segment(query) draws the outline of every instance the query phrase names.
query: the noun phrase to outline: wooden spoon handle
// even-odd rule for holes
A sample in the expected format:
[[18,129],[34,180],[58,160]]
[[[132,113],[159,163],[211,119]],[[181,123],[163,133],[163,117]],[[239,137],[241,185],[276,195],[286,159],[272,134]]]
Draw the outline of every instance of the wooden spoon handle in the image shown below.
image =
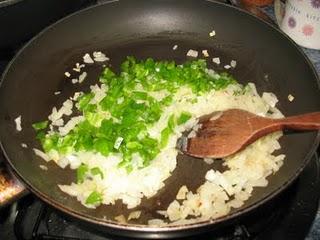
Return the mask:
[[279,123],[280,123],[283,129],[302,130],[315,130],[320,129],[320,112],[312,112],[314,113],[309,113],[295,116],[289,117],[283,119],[279,119]]

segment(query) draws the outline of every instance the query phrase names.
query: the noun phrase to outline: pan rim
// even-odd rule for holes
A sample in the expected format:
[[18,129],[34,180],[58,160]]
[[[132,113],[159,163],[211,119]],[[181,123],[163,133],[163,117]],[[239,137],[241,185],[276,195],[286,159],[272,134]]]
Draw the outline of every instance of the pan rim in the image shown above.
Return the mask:
[[[304,158],[300,168],[296,171],[294,175],[285,182],[278,188],[262,199],[258,202],[250,205],[245,208],[236,210],[235,212],[218,218],[192,223],[159,227],[155,227],[146,225],[128,224],[122,224],[115,221],[106,220],[75,211],[66,207],[61,203],[48,197],[48,196],[35,188],[21,175],[12,163],[4,147],[1,138],[0,141],[0,146],[5,156],[7,162],[14,171],[15,174],[19,177],[29,190],[45,202],[66,214],[90,223],[115,229],[115,230],[130,231],[134,231],[144,233],[166,233],[177,232],[195,228],[199,228],[220,223],[231,220],[252,210],[262,205],[273,198],[285,189],[298,177],[310,160],[314,153],[320,141],[320,132],[319,130],[315,138],[309,151]],[[71,14],[59,20],[53,24],[45,28],[24,45],[17,53],[7,66],[1,77],[0,89],[12,65],[25,49],[35,40],[44,34],[49,30],[72,17],[103,5],[120,2],[120,0],[111,0],[99,4],[93,5]],[[231,6],[225,3],[218,2],[211,0],[202,0],[211,3],[214,5],[219,5],[233,9],[253,18],[256,21],[258,21],[267,25],[287,39],[303,57],[315,76],[319,89],[320,87],[320,79],[318,74],[310,60],[303,51],[301,47],[299,46],[279,29],[274,26],[270,23],[258,18],[254,15],[234,6]]]
[[0,1],[0,8],[14,5],[18,3],[24,1],[22,0],[3,0],[5,1]]

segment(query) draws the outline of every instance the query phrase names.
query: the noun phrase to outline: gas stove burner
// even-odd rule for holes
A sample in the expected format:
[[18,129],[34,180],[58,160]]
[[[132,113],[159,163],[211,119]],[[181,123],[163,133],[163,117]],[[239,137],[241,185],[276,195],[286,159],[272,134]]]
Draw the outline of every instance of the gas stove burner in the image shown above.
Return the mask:
[[[200,239],[207,240],[211,239],[228,240],[244,240],[251,239],[264,240],[271,239],[276,240],[280,239],[301,240],[305,238],[313,221],[318,208],[318,201],[320,197],[320,191],[317,190],[320,183],[320,166],[318,157],[315,155],[298,179],[290,187],[277,197],[246,216],[238,220],[231,225],[205,234],[192,236],[184,239]],[[10,240],[48,239],[55,239],[74,240],[81,239],[108,240],[117,239],[126,240],[127,238],[104,234],[102,235],[90,228],[90,224],[83,224],[66,216],[39,200],[34,195],[30,195],[12,205],[6,212],[2,214],[0,225],[0,232]]]

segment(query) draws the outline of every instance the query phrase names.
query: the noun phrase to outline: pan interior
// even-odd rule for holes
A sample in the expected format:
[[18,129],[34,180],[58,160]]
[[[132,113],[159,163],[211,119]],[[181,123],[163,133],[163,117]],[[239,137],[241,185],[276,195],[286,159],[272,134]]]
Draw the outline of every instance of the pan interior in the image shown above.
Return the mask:
[[[150,57],[159,60],[170,59],[182,64],[186,59],[186,52],[190,49],[200,50],[207,49],[211,55],[208,61],[208,67],[218,71],[224,71],[223,66],[233,60],[237,60],[237,67],[230,71],[240,83],[254,82],[259,92],[267,91],[275,93],[279,99],[279,108],[286,115],[290,115],[319,110],[319,89],[315,73],[300,50],[282,34],[264,23],[242,12],[223,5],[206,1],[145,1],[138,2],[122,1],[111,4],[101,5],[76,14],[58,23],[41,34],[19,53],[5,74],[0,91],[0,123],[1,143],[10,163],[17,173],[35,193],[57,208],[97,223],[112,226],[117,224],[108,220],[120,214],[128,215],[132,210],[128,211],[124,205],[118,202],[115,206],[101,206],[95,209],[84,208],[76,199],[65,194],[59,190],[57,184],[69,184],[75,180],[75,173],[69,169],[61,169],[51,162],[47,164],[49,171],[40,170],[39,165],[45,163],[33,154],[31,147],[41,147],[35,140],[35,134],[31,127],[32,123],[44,119],[50,114],[52,107],[61,105],[63,101],[77,91],[86,91],[97,79],[102,70],[102,65],[87,66],[88,78],[82,85],[75,85],[64,76],[64,72],[70,71],[76,62],[81,62],[84,53],[102,50],[109,57],[113,69],[118,70],[119,65],[129,54],[141,60]],[[317,133],[305,133],[297,135],[287,135],[281,139],[282,152],[286,154],[285,164],[276,175],[271,176],[268,187],[255,189],[253,195],[244,206],[230,213],[229,217],[252,208],[276,192],[280,192],[304,167],[317,138]],[[138,208],[144,214],[133,224],[144,224],[148,219],[160,217],[155,210],[164,210],[174,198],[180,186],[187,185],[192,191],[204,182],[205,171],[212,167],[197,159],[179,156],[177,168],[166,182],[166,186],[154,197],[144,200]],[[23,131],[18,133],[15,129],[14,119],[21,114]],[[219,57],[223,63],[219,66],[212,64],[211,57]],[[216,30],[216,36],[210,39],[209,34],[211,30]],[[290,93],[296,99],[290,103],[287,98]],[[21,143],[25,143],[30,147],[26,149],[21,147]],[[173,52],[173,45],[178,45],[178,49]],[[53,95],[57,91],[61,91],[60,95]]]

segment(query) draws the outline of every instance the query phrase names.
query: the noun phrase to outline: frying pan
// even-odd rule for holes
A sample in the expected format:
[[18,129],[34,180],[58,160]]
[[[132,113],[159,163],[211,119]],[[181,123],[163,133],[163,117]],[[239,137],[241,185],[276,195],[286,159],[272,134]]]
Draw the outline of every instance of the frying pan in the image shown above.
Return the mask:
[[14,49],[21,45],[45,27],[66,15],[78,9],[85,7],[94,2],[94,0],[71,0],[65,1],[49,0],[45,1],[39,0],[0,0],[0,35],[2,36],[0,39],[0,45],[1,53]]
[[[284,166],[277,173],[268,178],[270,184],[264,188],[256,188],[252,196],[243,206],[218,219],[189,224],[164,227],[149,227],[145,225],[147,219],[159,218],[155,210],[165,209],[174,198],[181,185],[186,185],[193,191],[203,182],[205,172],[211,167],[196,159],[179,156],[177,168],[167,180],[166,185],[157,195],[149,199],[144,199],[138,208],[144,213],[137,221],[129,224],[121,224],[114,221],[113,217],[121,214],[128,215],[129,211],[119,201],[113,206],[101,206],[95,209],[84,208],[76,199],[60,191],[57,184],[69,184],[75,180],[75,172],[69,169],[61,169],[52,162],[47,163],[48,171],[41,170],[38,165],[46,163],[33,154],[32,147],[40,147],[35,138],[35,133],[30,126],[34,122],[45,119],[50,113],[53,106],[60,106],[64,100],[76,91],[87,91],[90,85],[96,82],[103,68],[99,64],[85,67],[89,77],[83,84],[74,85],[64,76],[64,72],[69,71],[76,62],[80,62],[84,53],[99,50],[107,53],[113,68],[117,71],[120,63],[130,54],[142,60],[150,56],[156,59],[172,59],[179,63],[186,61],[186,51],[191,48],[198,50],[207,49],[222,60],[221,66],[214,65],[208,61],[209,67],[222,72],[224,63],[228,63],[233,59],[237,60],[237,67],[230,71],[241,83],[254,82],[260,93],[264,91],[273,92],[279,97],[279,108],[286,116],[320,110],[319,91],[319,80],[316,72],[301,50],[287,37],[272,26],[242,11],[223,4],[205,0],[163,1],[150,0],[140,1],[121,0],[108,2],[76,13],[62,20],[43,31],[25,46],[10,64],[4,74],[0,92],[0,124],[1,144],[8,162],[15,172],[33,193],[55,208],[100,230],[133,237],[152,237],[157,238],[185,236],[214,228],[226,224],[254,209],[277,195],[294,181],[306,165],[319,142],[320,133],[312,132],[284,136],[281,140],[282,152],[286,154]],[[17,132],[15,128],[14,119],[21,114],[23,131]],[[208,33],[213,30],[218,34],[213,38],[209,38]],[[290,103],[287,98],[290,93],[296,99]],[[176,43],[179,47],[175,52],[171,49]],[[30,148],[22,148],[20,143],[26,143]],[[61,91],[60,95],[54,95],[54,91]]]

